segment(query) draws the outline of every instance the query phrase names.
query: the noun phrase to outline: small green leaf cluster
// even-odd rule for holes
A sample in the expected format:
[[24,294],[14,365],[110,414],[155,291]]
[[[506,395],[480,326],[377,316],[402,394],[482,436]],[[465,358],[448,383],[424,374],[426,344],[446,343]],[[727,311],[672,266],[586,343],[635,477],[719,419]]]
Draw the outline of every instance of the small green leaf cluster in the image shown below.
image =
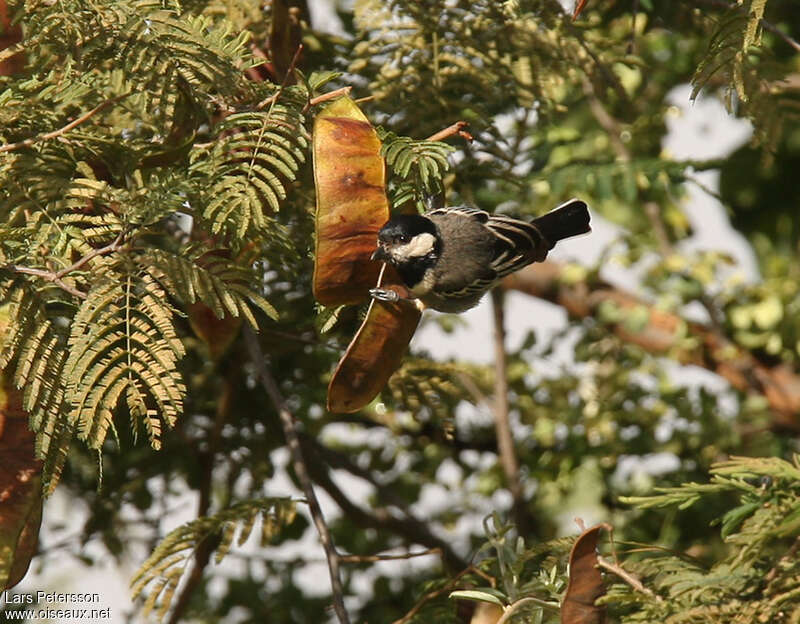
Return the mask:
[[281,530],[294,521],[296,510],[294,501],[284,498],[252,499],[238,503],[211,516],[200,517],[171,531],[156,547],[150,556],[142,565],[131,582],[134,599],[141,595],[148,595],[142,611],[147,615],[157,606],[158,617],[162,619],[170,607],[179,583],[185,574],[190,560],[200,548],[209,548],[209,555],[214,553],[214,563],[219,564],[231,550],[235,542],[240,547],[249,539],[257,521],[261,522],[260,546],[266,547]]
[[676,507],[680,510],[704,504],[723,495],[732,501],[731,507],[717,520],[725,546],[725,555],[712,562],[655,548],[645,548],[638,554],[630,554],[623,565],[642,579],[655,593],[641,593],[626,585],[615,583],[604,600],[606,604],[622,610],[622,622],[644,622],[658,620],[674,622],[727,622],[750,621],[791,622],[800,614],[792,598],[800,589],[800,576],[795,553],[800,535],[800,459],[796,455],[791,462],[778,458],[756,458],[736,457],[713,465],[709,483],[687,483],[677,487],[656,488],[656,494],[644,497],[631,497],[623,500],[642,509],[657,507]]
[[411,203],[423,212],[427,207],[425,199],[441,194],[444,190],[442,184],[443,179],[450,166],[448,156],[454,151],[453,147],[440,141],[414,140],[408,137],[399,136],[392,132],[379,128],[378,133],[382,144],[381,153],[391,174],[387,187],[392,208],[399,208]]

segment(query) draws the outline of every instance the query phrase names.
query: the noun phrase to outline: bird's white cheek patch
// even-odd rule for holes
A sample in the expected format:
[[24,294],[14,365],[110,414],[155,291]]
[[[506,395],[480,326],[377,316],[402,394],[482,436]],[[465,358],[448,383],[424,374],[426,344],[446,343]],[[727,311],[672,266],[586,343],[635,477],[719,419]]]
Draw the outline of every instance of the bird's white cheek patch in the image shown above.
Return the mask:
[[396,257],[401,260],[424,257],[433,251],[436,241],[435,236],[429,233],[422,233],[412,238],[410,242],[404,245],[397,247],[393,252]]

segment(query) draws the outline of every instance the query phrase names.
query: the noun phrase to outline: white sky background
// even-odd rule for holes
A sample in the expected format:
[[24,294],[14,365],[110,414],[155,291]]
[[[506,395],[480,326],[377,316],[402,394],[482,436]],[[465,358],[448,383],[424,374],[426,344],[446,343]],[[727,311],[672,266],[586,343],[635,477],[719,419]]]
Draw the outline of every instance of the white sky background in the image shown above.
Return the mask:
[[[748,123],[729,117],[718,101],[701,99],[692,105],[689,101],[689,86],[675,89],[669,97],[674,107],[667,120],[669,134],[663,145],[665,157],[701,159],[723,157],[748,139],[751,132]],[[100,608],[111,606],[113,623],[126,621],[125,613],[132,610],[128,585],[137,567],[149,553],[144,545],[134,548],[133,557],[118,567],[110,558],[95,567],[84,566],[64,554],[48,557],[47,570],[40,571],[37,559],[15,592],[58,591],[95,591],[101,594]],[[736,268],[747,281],[759,279],[754,257],[745,240],[731,227],[722,205],[694,184],[690,186],[685,210],[693,225],[694,236],[680,245],[683,250],[713,249],[727,252],[736,260]],[[486,363],[493,360],[491,307],[488,297],[478,307],[462,315],[465,324],[446,335],[435,322],[425,322],[412,342],[412,348],[421,347],[441,357]],[[542,340],[565,327],[567,319],[562,308],[521,294],[511,292],[507,298],[506,317],[509,348],[516,349],[532,327]],[[87,512],[84,503],[59,490],[46,503],[40,544],[45,550],[69,534],[78,537]],[[298,574],[297,580],[312,594],[327,595],[330,589],[324,554],[312,530],[308,531],[304,539],[264,553],[265,558],[289,558],[298,555],[319,561]],[[593,234],[560,244],[550,257],[592,263],[617,234],[618,228],[593,214]],[[425,488],[416,509],[423,519],[429,511],[449,506],[459,497],[451,492],[469,486],[469,480],[454,463],[444,463],[435,483]],[[194,492],[172,501],[168,513],[152,510],[164,533],[194,518],[197,502]],[[377,448],[395,444],[386,431],[365,432],[342,424],[325,429],[324,438],[353,440],[353,436],[362,435]],[[441,533],[453,544],[464,549],[469,532],[480,531],[481,515],[465,515],[451,533]],[[607,264],[602,277],[635,293],[638,271]],[[713,374],[697,369],[677,370],[681,382],[707,385],[712,390],[723,390],[727,385]],[[647,461],[631,457],[620,463],[622,472],[671,470],[670,459],[661,457]],[[371,489],[358,479],[338,471],[334,474],[336,482],[364,506]],[[388,576],[407,573],[431,564],[427,557],[417,560],[383,562],[375,566]],[[327,1],[310,1],[314,23],[334,32],[338,29]],[[284,471],[279,470],[268,486],[269,495],[302,497],[302,493],[295,489]],[[235,576],[243,570],[232,555],[220,566],[209,565],[209,573],[225,572]],[[718,188],[718,172],[702,172],[695,175],[707,188]],[[322,492],[318,494],[327,517],[338,515],[338,507]],[[506,492],[499,492],[491,507],[507,509],[509,501]],[[283,449],[272,455],[278,466],[287,465],[288,453]],[[103,546],[90,542],[85,552],[102,557]],[[494,460],[494,454],[473,455],[475,465]],[[365,595],[369,590],[369,579],[364,576],[355,589]],[[490,419],[488,412],[472,411],[467,418]],[[571,351],[555,355],[562,364],[571,362]],[[248,552],[256,552],[255,539],[244,546]],[[54,532],[52,525],[63,524],[68,528]],[[68,620],[46,620],[66,624]],[[162,487],[157,481],[151,487]]]

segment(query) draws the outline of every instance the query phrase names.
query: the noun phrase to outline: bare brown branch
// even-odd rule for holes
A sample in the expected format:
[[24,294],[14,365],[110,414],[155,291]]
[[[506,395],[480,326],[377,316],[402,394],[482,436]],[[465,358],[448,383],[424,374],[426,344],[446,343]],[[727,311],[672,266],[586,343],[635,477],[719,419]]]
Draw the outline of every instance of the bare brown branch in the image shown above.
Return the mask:
[[248,324],[244,328],[245,338],[250,357],[256,369],[261,384],[278,413],[284,433],[292,458],[293,467],[304,492],[311,515],[326,554],[333,593],[332,598],[334,610],[341,624],[349,624],[350,620],[344,605],[344,593],[340,571],[340,560],[314,490],[302,452],[294,417],[288,409],[276,382],[267,367],[256,335]]
[[650,589],[643,585],[641,581],[636,576],[625,570],[618,564],[609,561],[598,555],[597,560],[598,566],[616,575],[622,579],[637,591],[644,593],[660,602],[662,598],[656,594]]
[[[226,377],[217,401],[217,409],[213,428],[208,438],[208,446],[206,450],[200,449],[193,439],[190,443],[198,460],[199,468],[199,494],[197,518],[207,516],[211,507],[211,498],[213,483],[215,456],[221,440],[222,430],[230,414],[232,386],[230,379]],[[177,624],[182,618],[193,594],[202,581],[204,571],[221,540],[221,532],[206,537],[195,549],[193,566],[174,604],[168,623]],[[230,482],[227,489],[231,491],[234,483]]]
[[393,555],[340,555],[339,558],[342,563],[373,563],[381,561],[404,560],[418,557],[434,555],[442,556],[442,552],[441,548],[433,548],[418,552],[411,552],[403,554]]
[[562,281],[563,265],[550,261],[543,263],[532,265],[506,278],[502,283],[506,288],[519,291],[561,305],[574,317],[585,318],[594,315],[601,304],[611,303],[624,312],[643,308],[648,314],[648,322],[641,330],[633,331],[622,322],[610,325],[610,330],[619,337],[657,355],[668,355],[681,363],[700,366],[718,374],[740,391],[764,395],[775,414],[775,425],[800,431],[800,375],[787,364],[767,361],[700,323],[688,322],[676,314],[662,310],[635,296],[600,280],[589,283],[568,284]]
[[504,298],[502,289],[497,288],[491,292],[493,309],[495,354],[495,402],[494,417],[498,451],[509,491],[512,496],[514,517],[519,535],[526,535],[530,529],[529,516],[525,509],[524,495],[519,476],[519,465],[516,455],[509,417],[509,408],[506,351],[505,352]]
[[[408,541],[433,549],[440,549],[445,566],[454,570],[463,569],[468,563],[456,553],[451,544],[432,533],[428,525],[407,509],[407,504],[398,496],[392,493],[391,488],[381,487],[371,472],[361,468],[351,460],[346,454],[338,452],[320,443],[312,437],[301,435],[301,445],[309,459],[307,463],[310,475],[317,484],[322,487],[340,508],[345,516],[357,526],[374,528],[384,532],[391,532],[404,538]],[[367,511],[354,503],[345,494],[332,480],[328,469],[343,469],[373,485],[378,492],[378,504]],[[400,517],[381,503],[385,500],[402,513]]]
[[584,94],[586,95],[590,110],[595,119],[598,123],[606,132],[613,148],[619,159],[628,163],[631,159],[630,151],[624,143],[621,138],[622,127],[619,121],[608,112],[600,99],[597,95],[591,82],[588,78],[584,78],[583,85]]
[[12,151],[21,148],[26,147],[38,142],[56,138],[64,134],[90,119],[96,114],[127,96],[126,94],[105,101],[67,124],[60,129],[33,137],[14,143],[0,146],[0,153]]
[[322,94],[310,99],[306,107],[306,110],[312,106],[315,106],[322,103],[339,97],[348,96],[352,90],[352,86],[347,86]]
[[10,265],[2,268],[22,274],[32,275],[53,283],[60,288],[78,298],[86,299],[87,295],[73,286],[63,281],[63,278],[70,273],[79,269],[94,258],[112,253],[119,249],[125,232],[121,232],[113,242],[101,248],[96,249],[90,252],[68,267],[60,270],[56,271],[26,267],[18,265]]
[[54,272],[41,269],[32,268],[16,265],[8,265],[6,269],[22,274],[26,274],[36,276],[53,283],[61,289],[74,296],[85,300],[88,296],[83,292],[56,277]]
[[473,141],[473,136],[464,129],[469,126],[468,122],[462,121],[458,121],[453,124],[443,129],[428,137],[426,140],[431,141],[441,141],[452,136],[457,134],[468,141]]
[[264,108],[268,105],[271,107],[275,104],[282,94],[290,79],[293,75],[296,64],[304,47],[301,43],[297,48],[281,84],[277,92],[261,101],[256,105],[256,109],[260,110]]

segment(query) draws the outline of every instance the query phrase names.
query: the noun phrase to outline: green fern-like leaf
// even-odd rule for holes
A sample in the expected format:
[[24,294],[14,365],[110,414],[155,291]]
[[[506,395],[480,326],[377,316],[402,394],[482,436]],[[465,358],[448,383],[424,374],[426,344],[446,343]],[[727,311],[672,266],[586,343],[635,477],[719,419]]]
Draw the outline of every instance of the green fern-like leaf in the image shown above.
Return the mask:
[[78,436],[94,448],[101,448],[115,409],[124,393],[130,411],[144,418],[152,446],[159,449],[161,425],[153,422],[155,409],[162,424],[170,428],[182,410],[185,388],[176,367],[177,360],[183,355],[184,349],[174,330],[172,318],[174,312],[166,302],[166,292],[153,278],[145,274],[139,277],[130,275],[119,281],[103,281],[94,288],[76,314],[72,324],[69,342],[70,353],[64,371],[71,410],[70,422],[77,426]]
[[399,136],[391,132],[379,129],[379,136],[382,142],[381,153],[394,178],[390,180],[390,194],[393,206],[398,207],[411,200],[424,209],[423,201],[426,197],[440,192],[443,188],[442,179],[449,168],[448,156],[454,151],[453,147],[445,143],[437,141],[414,140],[408,137]]
[[282,99],[280,103],[276,102],[267,111],[240,113],[229,116],[217,129],[219,139],[208,154],[204,149],[196,150],[193,157],[198,169],[207,167],[206,160],[216,163],[203,215],[213,233],[223,233],[233,240],[243,240],[249,231],[266,232],[274,222],[269,215],[278,211],[287,194],[287,185],[296,179],[298,171],[305,161],[309,142],[300,103]]
[[45,492],[52,492],[58,481],[65,462],[72,437],[72,432],[68,422],[62,384],[62,374],[66,356],[63,338],[46,316],[35,293],[24,287],[17,287],[7,294],[7,311],[9,322],[0,355],[0,370],[13,370],[12,383],[23,392],[22,408],[29,414],[31,428],[36,434],[35,452],[38,458],[44,460],[43,473],[43,484]]
[[235,540],[240,547],[250,536],[257,520],[261,516],[261,544],[265,547],[281,528],[293,522],[296,512],[295,503],[287,498],[264,498],[239,503],[212,516],[198,518],[175,529],[166,536],[140,568],[131,582],[133,598],[148,594],[143,609],[146,615],[158,605],[158,617],[163,617],[169,608],[176,589],[197,547],[208,540],[217,540],[214,549],[216,563],[220,562],[229,551]]
[[125,42],[116,52],[119,66],[123,68],[131,90],[143,109],[156,110],[167,119],[173,119],[183,86],[188,89],[209,92],[233,93],[244,86],[241,72],[250,61],[247,57],[246,46],[249,35],[246,31],[235,35],[226,27],[218,27],[206,16],[180,15],[175,11],[161,9],[161,3],[147,2],[123,3],[109,11],[108,23],[119,39]]
[[256,279],[252,271],[235,263],[224,255],[211,253],[199,254],[189,248],[178,254],[174,254],[161,250],[151,250],[139,260],[163,285],[167,291],[175,293],[182,303],[189,304],[199,301],[208,306],[219,319],[227,315],[244,317],[255,328],[259,327],[250,309],[251,304],[262,310],[270,318],[277,319],[277,310],[255,290],[247,286]]

